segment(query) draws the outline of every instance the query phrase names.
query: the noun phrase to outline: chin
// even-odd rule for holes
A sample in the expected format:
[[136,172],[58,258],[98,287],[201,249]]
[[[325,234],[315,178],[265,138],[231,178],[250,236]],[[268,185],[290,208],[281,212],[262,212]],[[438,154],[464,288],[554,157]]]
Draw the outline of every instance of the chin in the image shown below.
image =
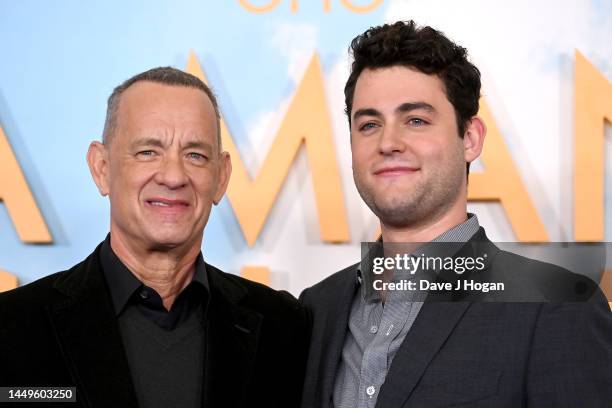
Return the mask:
[[383,203],[377,203],[375,211],[373,210],[380,220],[386,224],[398,227],[404,227],[412,224],[419,219],[422,212],[421,208],[412,201],[397,199],[394,200],[389,200]]
[[163,231],[153,231],[149,234],[150,238],[151,247],[155,249],[170,249],[178,247],[187,244],[189,241],[189,237],[182,234],[178,234],[170,232],[166,233]]

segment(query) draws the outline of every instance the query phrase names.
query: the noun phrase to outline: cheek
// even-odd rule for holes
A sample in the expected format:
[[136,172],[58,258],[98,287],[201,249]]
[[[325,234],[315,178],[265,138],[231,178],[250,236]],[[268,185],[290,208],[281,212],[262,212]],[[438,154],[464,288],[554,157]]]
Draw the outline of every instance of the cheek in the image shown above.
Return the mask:
[[415,148],[415,152],[426,162],[429,162],[445,164],[445,162],[452,161],[463,160],[462,140],[456,135],[457,140],[453,140],[446,138],[422,140]]
[[139,197],[143,191],[152,180],[155,173],[155,169],[145,166],[130,166],[124,165],[111,174],[111,181],[110,185],[112,194],[118,195],[122,201],[127,201],[128,197],[131,201],[135,196]]
[[409,161],[421,166],[422,169],[426,170],[430,166],[437,166],[440,162],[444,160],[440,143],[434,139],[422,137],[414,138],[406,145],[406,150],[404,154],[404,158]]
[[216,191],[218,182],[218,178],[211,175],[212,174],[199,174],[191,176],[194,191],[200,203],[210,203],[214,199],[214,195]]
[[362,173],[366,171],[368,167],[371,160],[370,158],[371,154],[370,149],[366,145],[362,143],[357,145],[353,144],[351,149],[352,155],[352,165],[354,173]]

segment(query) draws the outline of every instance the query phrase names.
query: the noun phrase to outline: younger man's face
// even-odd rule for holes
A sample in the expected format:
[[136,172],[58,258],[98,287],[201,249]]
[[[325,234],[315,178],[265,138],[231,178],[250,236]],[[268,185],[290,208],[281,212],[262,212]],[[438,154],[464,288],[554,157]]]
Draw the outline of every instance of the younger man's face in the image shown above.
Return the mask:
[[366,69],[360,75],[356,83],[351,114],[351,139],[353,174],[357,189],[366,203],[385,225],[399,228],[421,222],[430,222],[443,214],[461,197],[460,193],[466,189],[466,159],[463,141],[458,132],[455,111],[446,94],[443,82],[436,75],[428,75],[404,66],[374,69]]

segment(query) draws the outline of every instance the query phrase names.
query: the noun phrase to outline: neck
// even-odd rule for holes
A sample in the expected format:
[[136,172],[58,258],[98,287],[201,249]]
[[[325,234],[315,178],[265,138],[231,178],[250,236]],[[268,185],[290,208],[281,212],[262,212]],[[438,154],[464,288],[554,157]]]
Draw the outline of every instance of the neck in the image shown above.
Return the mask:
[[466,200],[457,200],[448,210],[439,215],[435,214],[425,219],[418,220],[411,224],[398,227],[385,224],[381,219],[381,231],[384,242],[401,242],[405,243],[412,242],[429,242],[454,227],[466,221],[467,219],[467,209]]
[[167,251],[154,250],[141,247],[133,240],[123,234],[111,224],[111,248],[124,265],[145,285],[155,290],[161,296],[164,307],[169,311],[180,292],[192,281],[195,270],[195,263],[201,247],[201,240],[190,248],[186,250],[178,249]]

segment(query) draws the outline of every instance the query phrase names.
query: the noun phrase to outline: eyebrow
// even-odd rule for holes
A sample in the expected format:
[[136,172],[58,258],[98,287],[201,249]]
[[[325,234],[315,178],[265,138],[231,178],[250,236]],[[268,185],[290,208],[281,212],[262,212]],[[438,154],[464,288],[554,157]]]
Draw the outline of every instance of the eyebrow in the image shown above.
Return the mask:
[[425,102],[410,102],[408,103],[404,103],[397,107],[395,111],[400,113],[404,113],[409,112],[415,110],[423,110],[427,111],[431,113],[435,113],[436,109],[430,104]]
[[[398,106],[395,110],[396,113],[404,113],[416,110],[425,110],[431,113],[435,113],[436,109],[430,104],[425,102],[406,102]],[[366,108],[355,111],[353,117],[353,121],[363,116],[371,116],[379,118],[383,116],[381,112],[373,108]]]
[[[162,140],[153,137],[144,138],[138,139],[134,141],[133,146],[153,146],[157,147],[164,148],[164,144]],[[196,141],[190,141],[180,148],[182,149],[195,149],[212,150],[212,146],[208,143]]]
[[135,140],[132,145],[135,146],[146,146],[144,145],[154,146],[162,148],[164,147],[162,141],[159,139],[150,137],[148,138],[143,138]]
[[200,149],[210,151],[212,151],[212,147],[211,144],[205,142],[193,141],[189,141],[191,142],[187,142],[183,147],[182,145],[182,149]]
[[360,109],[354,112],[353,116],[353,120],[355,120],[359,118],[360,117],[365,116],[382,117],[382,113],[379,111],[373,108],[366,108],[364,109]]

